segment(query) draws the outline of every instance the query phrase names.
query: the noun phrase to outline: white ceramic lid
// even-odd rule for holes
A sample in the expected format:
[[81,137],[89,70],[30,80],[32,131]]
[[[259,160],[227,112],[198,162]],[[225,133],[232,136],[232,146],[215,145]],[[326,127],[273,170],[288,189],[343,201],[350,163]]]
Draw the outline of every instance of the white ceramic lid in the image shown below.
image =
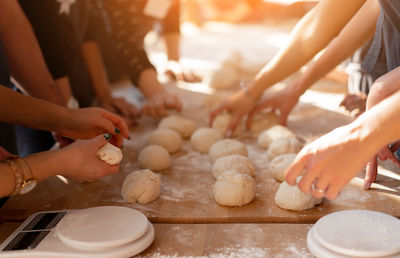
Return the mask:
[[149,223],[145,215],[138,211],[127,207],[113,206],[103,206],[74,211],[68,214],[61,220],[56,229],[57,235],[62,242],[67,245],[74,248],[88,250],[102,250],[117,247],[134,241],[140,238],[148,231]]
[[330,214],[317,221],[313,228],[315,239],[326,248],[342,254],[351,256],[368,257],[385,256],[395,254],[400,252],[400,220],[392,216],[379,212],[364,210],[347,210]]

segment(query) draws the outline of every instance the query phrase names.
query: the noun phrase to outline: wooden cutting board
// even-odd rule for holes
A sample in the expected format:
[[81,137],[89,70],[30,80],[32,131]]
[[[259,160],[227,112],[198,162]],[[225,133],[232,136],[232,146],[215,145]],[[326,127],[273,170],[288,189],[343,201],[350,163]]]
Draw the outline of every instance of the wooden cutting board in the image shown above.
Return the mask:
[[[192,150],[189,141],[185,141],[181,151],[172,156],[173,164],[171,168],[161,174],[162,180],[162,189],[160,197],[152,203],[145,205],[125,203],[120,195],[122,182],[128,174],[139,167],[136,162],[139,150],[146,144],[146,137],[152,130],[156,128],[157,122],[149,119],[144,119],[139,127],[132,132],[132,140],[124,144],[124,156],[120,172],[115,175],[105,177],[92,183],[76,184],[72,182],[64,182],[58,178],[52,178],[40,183],[31,193],[21,196],[13,196],[0,210],[0,221],[14,220],[21,221],[36,211],[47,210],[73,209],[104,205],[124,205],[133,207],[145,213],[152,222],[167,223],[205,223],[248,222],[256,223],[267,222],[282,222],[311,223],[323,216],[332,212],[347,209],[367,209],[379,211],[400,217],[398,174],[394,173],[389,169],[386,174],[378,176],[378,184],[373,185],[374,189],[369,191],[362,190],[362,182],[361,178],[356,178],[343,191],[340,197],[333,201],[326,200],[316,208],[301,212],[287,211],[276,206],[274,200],[279,184],[269,175],[266,151],[258,147],[254,136],[247,134],[238,139],[247,144],[249,155],[255,166],[256,170],[255,180],[257,184],[257,194],[253,202],[242,207],[233,208],[220,206],[214,201],[212,192],[215,180],[210,171],[211,164],[207,155],[198,153]],[[309,104],[301,104],[294,112],[289,124],[289,128],[305,141],[309,141],[329,131],[338,126],[349,122],[352,119],[340,113],[316,107]],[[214,99],[207,98],[203,94],[180,90],[179,94],[184,101],[185,109],[182,115],[197,122],[199,126],[207,124],[207,116],[210,104]]]

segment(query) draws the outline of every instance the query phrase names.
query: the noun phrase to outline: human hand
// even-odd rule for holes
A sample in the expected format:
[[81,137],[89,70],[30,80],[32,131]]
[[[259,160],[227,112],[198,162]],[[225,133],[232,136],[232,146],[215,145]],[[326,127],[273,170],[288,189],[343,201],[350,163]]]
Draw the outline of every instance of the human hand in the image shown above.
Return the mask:
[[133,105],[127,102],[125,99],[121,98],[114,98],[110,96],[111,97],[105,98],[100,100],[100,105],[105,109],[116,114],[120,115],[125,121],[129,127],[132,127],[136,125],[136,120],[139,116],[140,114],[138,109]]
[[275,92],[269,94],[260,101],[251,111],[248,116],[246,126],[248,131],[250,127],[254,116],[262,111],[267,108],[271,108],[271,111],[279,110],[279,124],[286,125],[288,116],[292,110],[298,102],[299,97],[295,91],[293,91],[289,88],[285,88],[285,89]]
[[65,137],[73,139],[90,139],[100,134],[109,133],[113,136],[110,142],[121,148],[123,142],[123,138],[130,138],[129,130],[123,119],[117,115],[116,115],[101,108],[84,108],[82,109],[68,109],[69,114],[67,119],[60,121],[60,129],[58,133]]
[[178,97],[175,95],[170,94],[165,91],[161,92],[153,95],[147,99],[147,103],[142,107],[141,112],[143,115],[147,115],[152,117],[154,118],[158,118],[167,116],[167,109],[174,109],[180,112],[182,108],[182,104]]
[[[375,153],[372,145],[367,148],[363,144],[357,131],[352,127],[348,125],[336,129],[318,139],[306,146],[299,152],[294,161],[285,173],[287,182],[291,185],[296,185],[296,178],[305,170],[305,173],[301,180],[298,184],[298,188],[305,193],[310,193],[317,198],[321,198],[325,196],[329,199],[333,199],[337,197],[344,186],[365,167],[367,163]],[[355,160],[354,155],[356,150],[363,150],[356,153],[358,154]]]
[[363,188],[366,190],[369,189],[372,183],[375,182],[377,175],[377,157],[383,161],[388,160],[388,159],[394,163],[397,167],[400,167],[400,161],[395,157],[394,153],[400,146],[400,142],[396,142],[390,146],[386,146],[367,164],[366,173],[364,180]]
[[79,183],[84,182],[91,182],[101,177],[108,175],[117,173],[119,169],[119,165],[110,165],[103,161],[99,159],[96,155],[97,151],[102,147],[107,144],[107,141],[105,135],[99,135],[93,139],[89,140],[79,140],[60,150],[66,158],[68,156],[68,164],[67,169],[61,174],[74,181]]
[[367,98],[365,94],[347,94],[343,100],[341,101],[340,106],[344,107],[347,111],[351,112],[355,111],[354,116],[358,116],[363,113],[366,109],[366,100]]
[[230,137],[240,122],[243,116],[253,109],[256,103],[255,99],[249,96],[248,92],[244,89],[239,91],[232,95],[211,111],[209,115],[210,125],[211,126],[213,121],[217,115],[221,113],[226,109],[232,116],[230,124],[227,129],[225,133],[225,137]]

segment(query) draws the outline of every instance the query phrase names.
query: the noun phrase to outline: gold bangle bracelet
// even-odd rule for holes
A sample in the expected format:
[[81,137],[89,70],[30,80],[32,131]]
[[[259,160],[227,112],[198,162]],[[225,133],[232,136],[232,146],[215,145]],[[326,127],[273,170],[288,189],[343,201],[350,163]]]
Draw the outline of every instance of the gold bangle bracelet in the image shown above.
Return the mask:
[[23,177],[18,165],[16,161],[12,159],[7,159],[2,161],[3,162],[8,165],[13,172],[15,179],[15,186],[14,191],[10,194],[12,195],[10,196],[19,194],[21,190],[23,182]]

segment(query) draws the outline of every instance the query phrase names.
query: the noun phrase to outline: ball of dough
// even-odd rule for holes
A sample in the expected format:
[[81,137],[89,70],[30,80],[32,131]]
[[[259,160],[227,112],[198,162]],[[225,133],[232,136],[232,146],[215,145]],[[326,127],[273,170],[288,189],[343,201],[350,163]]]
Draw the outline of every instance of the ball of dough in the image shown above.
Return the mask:
[[234,67],[226,66],[222,66],[222,67],[212,73],[208,83],[209,87],[212,88],[219,90],[223,90],[232,89],[238,86],[239,81],[239,77],[238,72]]
[[99,158],[107,163],[111,165],[119,164],[121,161],[123,157],[123,155],[120,149],[120,148],[117,147],[109,143],[108,143],[98,150],[96,154],[98,158]]
[[297,154],[293,153],[288,153],[290,154],[285,154],[277,156],[269,163],[269,170],[273,178],[280,182],[285,181],[285,174],[284,174],[287,169],[294,160]]
[[137,202],[142,204],[146,204],[151,202],[155,200],[159,196],[161,188],[161,180],[159,176],[148,169],[141,170],[137,170],[129,174],[125,179],[123,183],[122,188],[121,194],[124,200],[130,203],[134,203]]
[[[280,207],[285,209],[292,210],[300,211],[310,209],[322,202],[322,199],[318,198],[314,198],[311,194],[307,194],[300,191],[297,186],[291,186],[286,182],[281,183],[277,192],[275,196],[275,203]],[[297,177],[297,183],[301,178],[302,177]]]
[[218,141],[223,139],[223,135],[217,130],[213,128],[202,127],[202,128],[197,129],[192,135],[190,141],[191,139],[191,144],[193,149],[199,152],[203,153],[207,153],[211,145]]
[[[230,124],[232,115],[228,113],[222,113],[224,114],[220,114],[214,118],[212,125],[212,128],[214,128],[219,131],[224,136]],[[242,123],[239,123],[237,127],[233,133],[232,136],[236,137],[237,136],[244,132],[244,127]]]
[[299,152],[302,147],[302,143],[298,140],[295,138],[279,138],[271,143],[268,149],[267,153],[270,159],[272,159],[280,155],[290,153],[295,153]]
[[212,145],[209,149],[209,155],[211,162],[213,162],[219,158],[225,156],[236,154],[248,157],[248,152],[246,147],[244,144],[237,140],[233,139],[225,139],[217,142]]
[[247,174],[251,176],[255,175],[254,174],[254,169],[253,165],[248,157],[243,156],[235,154],[236,155],[231,155],[222,157],[216,160],[213,165],[211,170],[213,174],[217,179],[219,175],[220,175],[225,171],[230,170],[234,170],[242,174]]
[[259,135],[258,140],[257,142],[259,146],[263,148],[268,149],[269,145],[275,140],[286,137],[287,138],[296,138],[296,137],[290,130],[283,126],[279,125],[276,125],[264,131]]
[[167,117],[162,119],[159,124],[157,128],[167,128],[175,131],[179,133],[183,139],[190,137],[190,135],[194,132],[196,128],[196,124],[192,121],[182,117],[176,116],[169,116]]
[[151,133],[148,140],[148,144],[153,145],[159,145],[163,147],[170,153],[174,153],[178,151],[182,145],[182,140],[180,134],[173,130],[165,128],[161,128],[156,130]]
[[254,179],[250,176],[246,174],[241,174],[236,171],[232,170],[228,170],[221,174],[218,178],[216,183],[214,187],[214,197],[217,203],[221,205],[228,206],[241,206],[250,203],[254,199],[256,190],[256,185]]
[[250,126],[250,130],[253,135],[258,135],[264,131],[279,123],[279,119],[278,115],[275,114],[275,112],[270,112],[258,116],[254,118],[253,119]]
[[171,159],[169,154],[167,150],[164,148],[158,145],[148,145],[140,151],[138,158],[138,162],[140,166],[140,167],[149,169],[153,171],[158,171],[166,169],[170,167],[171,163]]

